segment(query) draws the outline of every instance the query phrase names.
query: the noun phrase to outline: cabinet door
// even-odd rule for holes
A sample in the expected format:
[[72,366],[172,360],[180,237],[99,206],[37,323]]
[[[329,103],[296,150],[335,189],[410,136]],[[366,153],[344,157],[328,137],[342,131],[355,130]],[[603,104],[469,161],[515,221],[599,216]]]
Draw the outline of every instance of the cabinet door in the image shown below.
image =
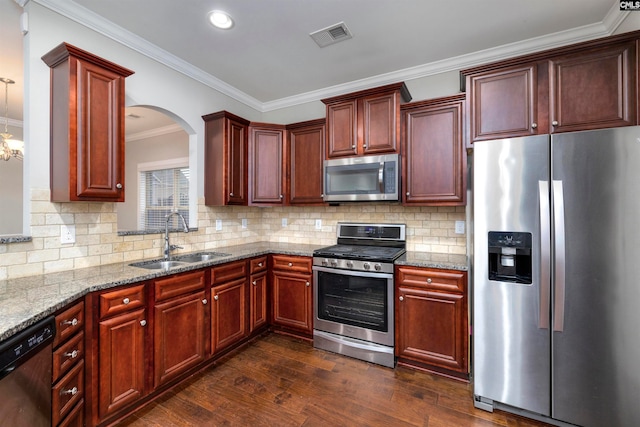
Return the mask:
[[363,133],[362,137],[361,150],[361,154],[377,154],[397,152],[398,148],[400,131],[399,127],[400,113],[400,106],[399,93],[392,93],[383,95],[369,96],[362,99],[359,114],[359,120],[362,120],[362,127]]
[[402,202],[406,205],[464,205],[466,192],[465,182],[466,174],[466,156],[463,140],[463,125],[464,95],[445,99],[441,102],[418,103],[405,110],[403,106],[403,168],[402,178],[405,191]]
[[267,274],[266,271],[259,274],[252,275],[250,278],[250,321],[249,332],[251,333],[258,328],[259,328],[267,323]]
[[635,44],[629,43],[590,52],[570,55],[553,59],[549,62],[550,78],[550,108],[551,132],[561,132],[592,129],[636,125],[636,105]]
[[397,326],[396,355],[461,373],[467,373],[467,359],[466,332],[464,295],[442,292],[435,292],[427,290],[400,286],[398,290],[399,296],[397,306],[398,325]]
[[298,330],[311,335],[313,328],[311,275],[307,274],[293,274],[281,271],[274,271],[272,275],[272,308],[273,324]]
[[323,204],[323,170],[325,131],[324,119],[302,127],[289,128],[289,180],[288,187],[289,203],[293,205]]
[[98,410],[100,419],[124,407],[141,398],[144,394],[144,385],[146,361],[144,347],[145,340],[146,310],[141,309],[120,315],[99,322],[99,406]]
[[205,357],[206,334],[205,329],[205,308],[207,303],[204,292],[198,292],[161,303],[156,303],[154,311],[154,386],[157,387],[203,361]]
[[526,66],[487,72],[467,77],[467,87],[469,99],[470,135],[471,142],[482,140],[531,135],[537,133],[537,67],[534,63]]
[[326,154],[327,158],[332,158],[350,156],[358,155],[358,151],[357,114],[357,99],[352,99],[327,105],[327,141]]
[[239,341],[247,335],[246,330],[246,312],[247,308],[245,304],[246,278],[242,278],[216,286],[211,289],[211,298],[212,302],[211,313],[211,339],[212,353],[215,353]]
[[249,191],[251,204],[268,205],[284,205],[284,172],[283,168],[284,162],[284,128],[256,127],[252,126],[250,130],[249,149],[250,180]]
[[231,119],[227,119],[227,131],[226,172],[223,172],[226,179],[227,196],[226,205],[247,205],[248,198],[247,167],[247,153],[248,143],[247,126],[241,123]]

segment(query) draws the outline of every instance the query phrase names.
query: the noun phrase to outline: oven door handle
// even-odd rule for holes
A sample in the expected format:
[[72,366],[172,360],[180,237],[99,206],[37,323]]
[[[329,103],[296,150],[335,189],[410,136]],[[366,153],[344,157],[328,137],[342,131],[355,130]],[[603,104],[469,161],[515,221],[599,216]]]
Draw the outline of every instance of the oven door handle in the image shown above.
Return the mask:
[[356,271],[335,268],[318,266],[312,266],[312,270],[315,271],[323,272],[342,275],[363,277],[393,279],[394,275],[391,273],[374,272]]

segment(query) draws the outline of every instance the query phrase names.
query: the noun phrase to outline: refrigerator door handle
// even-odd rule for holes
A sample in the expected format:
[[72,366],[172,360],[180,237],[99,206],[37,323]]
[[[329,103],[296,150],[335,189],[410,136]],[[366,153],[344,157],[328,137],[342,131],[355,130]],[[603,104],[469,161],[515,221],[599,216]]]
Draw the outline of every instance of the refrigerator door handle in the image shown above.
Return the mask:
[[562,332],[564,328],[565,290],[565,221],[563,188],[562,181],[557,181],[553,180],[553,205],[555,256],[554,282],[555,290],[554,296],[553,331]]
[[550,223],[549,190],[549,181],[538,181],[539,191],[539,198],[540,234],[540,245],[541,253],[539,290],[540,296],[538,326],[541,329],[549,329],[550,271],[550,238],[551,234]]

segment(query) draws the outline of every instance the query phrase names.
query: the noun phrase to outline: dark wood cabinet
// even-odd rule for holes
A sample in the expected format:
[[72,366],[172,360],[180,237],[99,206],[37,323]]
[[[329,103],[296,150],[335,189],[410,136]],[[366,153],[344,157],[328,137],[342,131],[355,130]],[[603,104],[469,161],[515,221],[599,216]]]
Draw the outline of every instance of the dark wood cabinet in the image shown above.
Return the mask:
[[249,260],[250,267],[249,268],[250,273],[249,284],[250,289],[249,304],[249,332],[250,334],[268,324],[268,312],[267,259],[267,255]]
[[134,72],[66,43],[62,43],[41,58],[51,69],[51,107],[50,176],[51,202],[82,201],[101,201],[124,202],[124,114],[125,78]]
[[114,417],[120,412],[145,396],[149,390],[147,380],[151,374],[152,360],[147,344],[151,340],[148,334],[148,324],[149,320],[146,297],[146,282],[111,290],[92,293],[86,297],[85,303],[88,319],[86,332],[87,376],[88,380],[87,387],[87,424],[96,425]]
[[249,130],[249,205],[284,205],[286,201],[285,194],[286,163],[287,163],[285,144],[285,126],[263,123],[251,123]]
[[204,361],[207,355],[206,349],[208,334],[207,324],[208,320],[207,300],[205,296],[205,271],[196,271],[154,280],[155,299],[153,324],[154,336],[154,387],[158,387]]
[[85,362],[84,329],[85,325],[84,302],[80,301],[69,306],[55,316],[56,332],[54,340],[52,359],[52,426],[76,425],[84,422],[85,370]]
[[240,341],[248,335],[246,317],[248,307],[246,303],[247,285],[247,262],[243,260],[223,265],[212,269],[211,308],[211,352],[214,354]]
[[470,142],[492,139],[633,125],[637,124],[637,87],[636,40],[627,35],[624,35],[572,45],[461,71],[466,80]]
[[469,343],[468,328],[467,272],[459,271],[401,266],[396,266],[396,337],[395,351],[399,364],[406,364],[464,379],[468,379],[468,347]]
[[225,111],[215,113],[203,116],[205,123],[205,180],[204,187],[206,205],[248,205],[248,131],[249,121]]
[[402,187],[404,191],[402,198],[403,204],[409,206],[432,205],[464,205],[466,198],[466,155],[463,132],[465,94],[407,104],[401,107],[403,128],[402,137]]
[[312,259],[308,257],[283,255],[272,255],[271,289],[272,303],[272,325],[288,330],[295,331],[307,337],[311,336],[313,332],[312,277]]
[[326,104],[327,133],[326,138],[326,159],[371,154],[393,153],[399,151],[400,131],[400,106],[403,101],[408,102],[411,97],[404,83],[398,83],[321,100]]
[[325,155],[325,119],[321,119],[287,125],[289,152],[287,190],[290,205],[315,205],[323,203],[323,163]]

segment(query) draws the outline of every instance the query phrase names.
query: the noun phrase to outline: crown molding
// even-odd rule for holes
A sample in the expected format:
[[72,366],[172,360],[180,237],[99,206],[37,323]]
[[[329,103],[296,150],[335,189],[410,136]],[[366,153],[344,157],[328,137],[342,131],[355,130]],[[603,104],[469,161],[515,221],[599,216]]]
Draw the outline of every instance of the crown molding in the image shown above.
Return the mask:
[[130,134],[125,137],[126,142],[140,140],[155,137],[180,131],[185,131],[180,125],[176,124],[172,124],[162,127],[148,130]]
[[447,72],[468,68],[487,63],[589,40],[610,35],[618,28],[630,12],[619,10],[619,2],[615,1],[601,22],[501,46],[396,71],[279,99],[274,101],[262,102],[134,34],[118,26],[72,1],[52,0],[31,0],[60,14],[193,79],[238,101],[260,112],[266,112],[307,103],[342,94],[363,90],[401,81],[407,81]]

